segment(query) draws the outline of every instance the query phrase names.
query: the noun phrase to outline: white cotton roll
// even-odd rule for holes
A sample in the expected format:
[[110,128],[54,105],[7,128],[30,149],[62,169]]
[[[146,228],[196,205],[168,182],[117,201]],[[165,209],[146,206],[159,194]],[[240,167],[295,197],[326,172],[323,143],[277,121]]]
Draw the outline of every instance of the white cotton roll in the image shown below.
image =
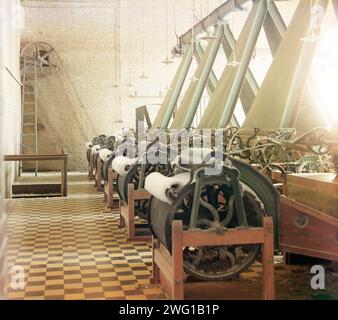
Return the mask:
[[137,158],[132,159],[125,157],[121,156],[117,156],[112,162],[112,169],[117,173],[122,176],[126,175],[127,171],[125,170],[126,166],[135,164],[135,163],[137,160]]
[[110,150],[105,148],[106,149],[101,149],[99,152],[99,156],[102,161],[106,161],[112,156],[113,152]]
[[100,145],[94,145],[91,149],[92,154],[99,152],[99,151],[101,147]]
[[190,180],[190,173],[186,172],[176,175],[172,177],[167,177],[157,172],[153,172],[146,177],[145,184],[145,189],[152,195],[161,201],[172,205],[172,200],[167,197],[166,192],[169,188],[175,187],[177,191],[181,190]]

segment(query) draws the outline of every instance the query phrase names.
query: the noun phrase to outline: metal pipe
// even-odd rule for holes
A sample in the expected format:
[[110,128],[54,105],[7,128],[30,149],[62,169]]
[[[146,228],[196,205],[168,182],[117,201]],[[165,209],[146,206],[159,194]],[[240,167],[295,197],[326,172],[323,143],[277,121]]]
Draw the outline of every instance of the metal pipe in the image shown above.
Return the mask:
[[179,37],[179,41],[181,45],[189,43],[193,37],[199,34],[204,32],[221,20],[230,18],[232,16],[234,7],[234,1],[236,8],[240,8],[246,5],[254,0],[228,0],[223,4],[210,13],[207,17],[204,18],[198,23],[185,33]]

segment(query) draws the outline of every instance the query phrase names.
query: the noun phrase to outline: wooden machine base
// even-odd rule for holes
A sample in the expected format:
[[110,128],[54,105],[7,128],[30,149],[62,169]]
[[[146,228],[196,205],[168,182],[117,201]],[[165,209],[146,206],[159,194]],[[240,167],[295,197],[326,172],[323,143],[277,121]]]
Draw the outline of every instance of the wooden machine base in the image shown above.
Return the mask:
[[[120,223],[119,228],[126,228],[127,234],[127,241],[150,241],[152,238],[150,234],[150,230],[148,225],[140,224],[135,224],[135,201],[140,200],[145,200],[150,199],[150,194],[146,190],[142,189],[135,190],[133,184],[128,184],[128,204],[120,200]],[[142,234],[137,234],[142,231]]]
[[95,179],[94,174],[94,170],[93,161],[92,157],[90,157],[90,161],[88,165],[88,176],[90,180],[94,180]]
[[218,234],[212,230],[203,230],[183,231],[182,221],[179,220],[173,221],[172,230],[172,254],[161,244],[157,240],[153,239],[153,263],[152,282],[160,284],[163,289],[172,300],[184,300],[184,279],[183,252],[182,248],[189,246],[197,247],[204,246],[213,246],[243,244],[254,244],[261,243],[263,246],[262,262],[263,266],[263,299],[268,300],[275,300],[274,255],[273,224],[271,217],[264,217],[263,228],[249,228],[225,229],[223,234]]
[[297,174],[287,175],[284,190],[284,196],[281,197],[280,206],[280,241],[281,249],[287,253],[291,254],[295,254],[334,261],[338,261],[338,178],[336,174],[332,173],[310,173],[308,174]]
[[95,175],[95,186],[99,192],[103,191],[102,174],[102,167],[103,163],[101,159],[98,158],[97,161],[97,167]]
[[119,199],[117,195],[114,191],[114,183],[116,182],[117,174],[111,167],[108,172],[108,182],[104,182],[104,188],[103,186],[104,195],[104,199],[107,203],[107,208],[110,209],[116,209],[120,207],[119,203]]
[[288,197],[282,196],[281,199],[280,224],[280,246],[282,250],[288,253],[298,254],[335,261],[338,261],[338,219],[311,208],[294,200],[289,199]]

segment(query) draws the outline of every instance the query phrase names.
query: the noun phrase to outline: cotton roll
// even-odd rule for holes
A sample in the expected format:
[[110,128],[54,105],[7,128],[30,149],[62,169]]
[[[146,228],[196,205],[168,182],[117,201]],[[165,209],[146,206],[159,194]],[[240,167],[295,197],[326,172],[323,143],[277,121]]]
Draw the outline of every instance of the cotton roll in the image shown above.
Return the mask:
[[133,159],[121,156],[117,156],[112,162],[112,169],[117,173],[122,176],[126,175],[127,172],[126,169],[127,166],[135,164],[135,163],[137,160],[137,158]]
[[158,172],[153,172],[146,177],[145,184],[145,189],[152,195],[161,201],[167,203],[171,205],[173,201],[167,197],[166,192],[169,188],[175,187],[177,191],[181,190],[190,180],[190,173],[186,172],[170,177],[165,176]]
[[99,156],[102,161],[107,161],[112,155],[112,151],[108,149],[101,149],[99,152]]

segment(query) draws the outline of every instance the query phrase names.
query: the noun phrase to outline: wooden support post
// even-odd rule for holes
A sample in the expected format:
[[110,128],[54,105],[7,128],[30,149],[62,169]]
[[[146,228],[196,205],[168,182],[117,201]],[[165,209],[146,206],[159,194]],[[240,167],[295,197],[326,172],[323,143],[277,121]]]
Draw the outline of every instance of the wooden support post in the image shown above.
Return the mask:
[[273,225],[273,221],[271,217],[266,217],[263,221],[264,240],[263,247],[262,263],[263,267],[263,300],[275,300],[275,286],[274,263],[274,248]]
[[172,236],[174,240],[172,244],[172,277],[171,281],[173,285],[172,286],[172,296],[171,294],[173,300],[184,300],[184,281],[183,258],[183,252],[182,254],[183,246],[183,225],[181,220],[173,221],[172,230]]
[[108,185],[107,204],[108,208],[111,208],[111,210],[114,206],[114,197],[113,199],[114,191],[113,186],[114,182],[113,175],[113,169],[111,168],[109,168],[108,173]]
[[102,161],[99,157],[97,160],[97,168],[95,177],[96,179],[96,183],[97,191],[103,191],[102,182]]
[[90,180],[94,180],[95,179],[94,174],[93,158],[92,154],[91,156],[90,154],[90,160],[88,166],[88,176]]
[[147,241],[151,240],[151,236],[139,236],[136,234],[135,217],[135,201],[140,200],[146,200],[150,198],[150,194],[144,189],[135,190],[133,184],[128,184],[128,204],[120,200],[120,223],[119,227],[122,228],[126,227],[127,235],[127,241]]
[[116,171],[115,173],[112,168],[108,168],[108,181],[105,181],[103,190],[104,192],[104,201],[107,202],[107,208],[110,209],[118,209],[119,207],[119,199],[113,195],[115,195],[114,188],[114,182],[116,181],[117,177]]
[[[152,276],[150,280],[151,283],[154,284],[158,284],[160,281],[160,273],[159,275],[160,270],[156,263],[152,263]],[[155,251],[155,249],[159,248],[159,244],[158,240],[156,240],[153,236],[152,238],[152,257],[154,257]]]
[[68,156],[69,155],[65,154],[66,156],[63,160],[62,164],[61,177],[62,181],[61,186],[61,193],[63,197],[67,197],[68,193],[68,187],[67,189],[68,184],[68,180],[67,176],[68,170]]

